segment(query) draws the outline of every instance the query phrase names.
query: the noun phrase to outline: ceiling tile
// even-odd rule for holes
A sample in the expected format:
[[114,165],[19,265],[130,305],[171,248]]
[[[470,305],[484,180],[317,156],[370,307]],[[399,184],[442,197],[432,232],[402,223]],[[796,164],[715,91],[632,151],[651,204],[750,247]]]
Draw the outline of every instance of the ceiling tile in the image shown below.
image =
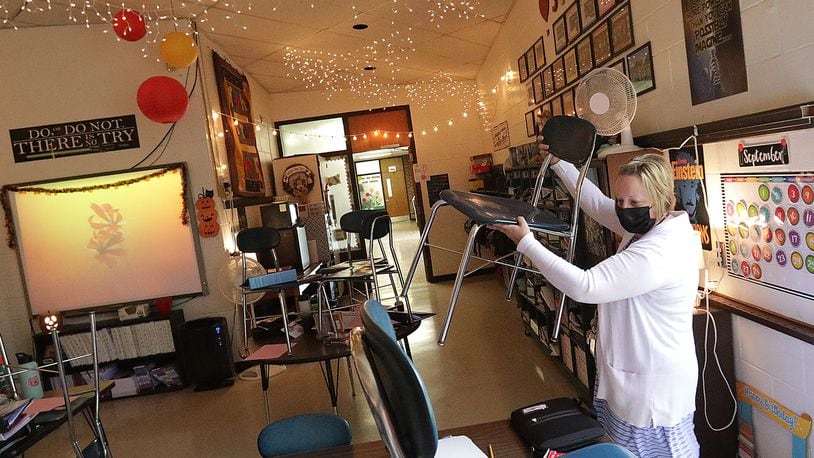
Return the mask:
[[422,51],[435,54],[462,62],[481,64],[487,55],[489,48],[485,46],[470,42],[457,38],[449,36],[441,36],[430,42],[425,43],[416,47],[417,51]]
[[236,37],[211,33],[206,34],[229,55],[236,57],[242,57],[255,59],[259,59],[272,54],[285,48],[283,45],[264,42],[245,37]]
[[267,92],[272,93],[284,92],[297,89],[305,84],[301,81],[293,80],[293,79],[262,75],[251,75]]
[[482,45],[490,48],[500,28],[501,24],[493,21],[483,21],[476,24],[472,24],[464,28],[451,33],[449,35],[458,38]]
[[282,22],[272,19],[267,19],[244,14],[235,19],[234,13],[216,8],[211,8],[206,16],[199,16],[199,29],[209,32],[241,38],[246,38],[263,42],[290,45],[309,37],[318,32],[316,28],[295,25]]
[[264,60],[256,60],[242,67],[245,71],[253,75],[259,75],[281,77],[285,77],[290,70],[287,66],[279,62],[272,62]]

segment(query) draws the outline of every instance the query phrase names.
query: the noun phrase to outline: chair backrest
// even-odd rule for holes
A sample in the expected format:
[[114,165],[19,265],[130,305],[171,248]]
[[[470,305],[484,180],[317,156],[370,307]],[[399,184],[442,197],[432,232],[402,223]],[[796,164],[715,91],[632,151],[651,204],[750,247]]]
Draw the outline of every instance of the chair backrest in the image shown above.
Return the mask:
[[594,125],[586,120],[572,116],[557,115],[550,118],[545,122],[542,132],[544,143],[550,146],[550,151],[557,157],[573,164],[580,165],[590,158],[595,145],[596,130]]
[[375,239],[381,238],[389,232],[389,221],[384,217],[389,215],[385,210],[356,210],[346,213],[340,217],[340,227],[344,232],[359,234],[362,238],[367,239],[371,238],[371,228],[375,225],[374,232],[372,238]]
[[351,346],[354,359],[364,391],[381,436],[393,457],[433,457],[437,448],[438,440],[434,413],[424,384],[414,365],[395,340],[395,331],[385,310],[378,301],[370,300],[365,303],[362,312],[363,329],[357,328],[351,332]]
[[278,230],[270,227],[257,227],[240,230],[237,235],[236,242],[238,250],[245,253],[253,253],[264,252],[276,248],[280,242],[280,235]]

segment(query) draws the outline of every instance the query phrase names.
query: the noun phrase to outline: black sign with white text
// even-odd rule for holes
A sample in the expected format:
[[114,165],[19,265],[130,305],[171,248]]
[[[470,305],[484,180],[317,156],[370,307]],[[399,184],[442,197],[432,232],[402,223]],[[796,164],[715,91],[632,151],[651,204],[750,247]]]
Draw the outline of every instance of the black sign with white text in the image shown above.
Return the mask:
[[136,148],[140,147],[135,115],[125,115],[114,117],[70,122],[48,125],[15,129],[9,131],[14,159],[16,163],[52,158]]
[[746,146],[742,144],[738,144],[738,151],[739,167],[745,167],[775,165],[783,165],[789,163],[788,146],[786,139],[782,139],[777,143],[753,145]]

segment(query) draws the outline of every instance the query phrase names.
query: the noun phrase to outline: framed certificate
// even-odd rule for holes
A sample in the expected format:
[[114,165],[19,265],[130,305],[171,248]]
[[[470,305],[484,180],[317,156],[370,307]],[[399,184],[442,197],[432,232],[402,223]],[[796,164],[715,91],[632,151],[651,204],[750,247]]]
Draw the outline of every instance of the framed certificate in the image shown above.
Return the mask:
[[544,98],[550,97],[555,93],[553,75],[553,66],[548,66],[550,67],[545,68],[541,74],[543,81],[543,88]]
[[562,95],[562,106],[563,114],[570,116],[575,116],[575,109],[574,88],[566,91]]
[[583,30],[585,30],[596,22],[598,15],[597,13],[596,0],[578,0],[579,6],[581,24]]
[[576,46],[578,69],[579,76],[581,77],[591,71],[594,67],[593,55],[590,35],[583,38]]
[[560,98],[559,96],[554,98],[551,102],[551,110],[552,116],[561,115],[563,114],[563,111],[561,97]]
[[545,99],[545,93],[543,87],[543,77],[541,72],[532,79],[533,95],[534,100],[538,103]]
[[610,19],[611,27],[611,39],[612,51],[614,55],[618,55],[623,51],[633,46],[634,42],[633,27],[629,4],[621,8],[612,15]]
[[525,53],[518,60],[518,70],[520,81],[523,82],[528,78],[528,70]]
[[617,4],[617,0],[597,0],[597,12],[599,17],[603,16],[609,12]]
[[539,65],[536,61],[534,50],[533,46],[526,51],[525,56],[527,64],[528,76],[533,75],[537,70]]
[[554,93],[558,92],[566,86],[565,73],[564,66],[564,62],[562,57],[561,57],[553,63]]
[[528,137],[535,137],[535,111],[531,110],[525,114],[525,122],[527,134]]
[[608,67],[616,70],[624,74],[628,74],[626,73],[625,64],[625,60],[626,59],[622,58],[617,61],[608,65]]
[[566,32],[566,27],[565,14],[558,19],[554,23],[552,29],[553,29],[555,50],[556,54],[560,54],[564,50],[568,43],[568,40]]
[[567,33],[568,39],[568,43],[572,43],[576,41],[581,32],[579,12],[577,3],[573,3],[565,12],[564,17],[565,15]]
[[533,46],[535,59],[536,63],[538,69],[544,67],[546,64],[545,52],[544,47],[543,39],[541,36]]
[[608,23],[604,22],[597,27],[591,34],[593,53],[595,64],[596,66],[600,66],[609,60],[612,57]]
[[564,56],[564,60],[565,76],[566,84],[572,83],[578,79],[578,74],[577,59],[576,48],[572,47],[566,52]]
[[526,85],[527,91],[527,104],[528,106],[532,106],[536,103],[536,99],[533,88],[533,85],[534,84],[530,83]]

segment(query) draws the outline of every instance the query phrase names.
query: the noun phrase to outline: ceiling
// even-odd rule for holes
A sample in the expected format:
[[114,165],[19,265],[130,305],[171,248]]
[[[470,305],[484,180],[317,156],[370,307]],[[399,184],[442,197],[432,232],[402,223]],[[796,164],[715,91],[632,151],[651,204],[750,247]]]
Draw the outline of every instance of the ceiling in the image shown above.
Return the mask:
[[[474,79],[494,39],[516,0],[213,0],[154,0],[148,10],[142,9],[143,2],[126,0],[122,3],[143,14],[149,31],[148,41],[164,33],[159,18],[195,18],[199,32],[203,31],[245,72],[271,93],[319,89],[358,88],[373,88],[427,81]],[[0,28],[29,27],[108,22],[120,7],[108,7],[105,2],[96,0],[73,0],[75,7],[69,8],[70,0],[0,0]],[[366,24],[368,28],[359,31],[352,27],[356,24]],[[363,70],[370,65],[376,70]]]

